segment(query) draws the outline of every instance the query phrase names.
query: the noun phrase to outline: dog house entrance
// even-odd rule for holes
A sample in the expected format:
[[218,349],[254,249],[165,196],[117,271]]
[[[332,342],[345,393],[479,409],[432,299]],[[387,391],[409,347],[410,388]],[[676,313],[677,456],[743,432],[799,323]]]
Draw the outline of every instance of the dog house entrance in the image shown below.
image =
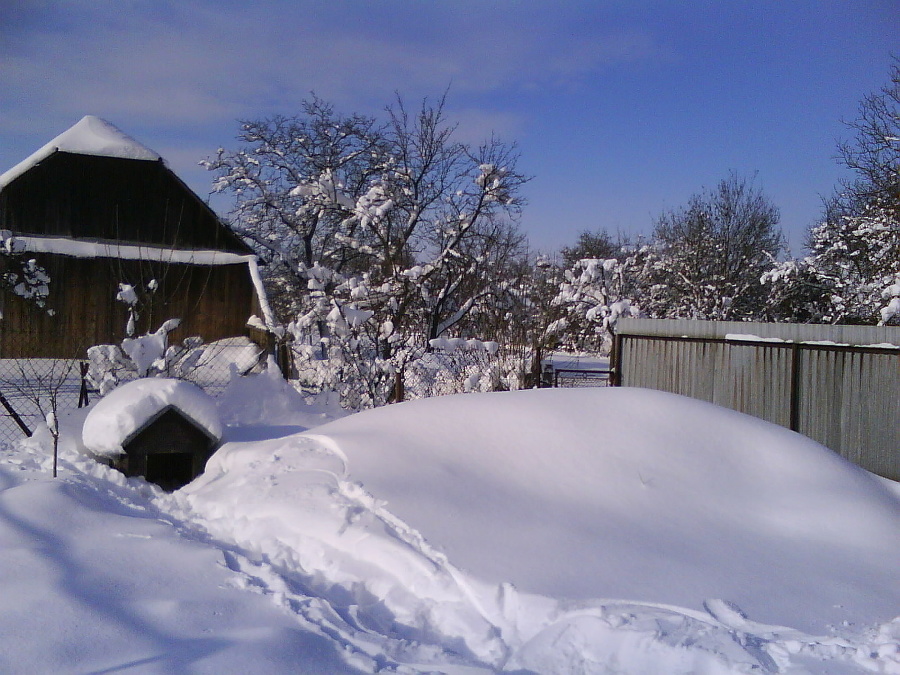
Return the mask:
[[169,491],[177,489],[189,483],[194,477],[193,465],[194,459],[193,453],[185,452],[167,452],[163,453],[146,454],[146,468],[145,479]]

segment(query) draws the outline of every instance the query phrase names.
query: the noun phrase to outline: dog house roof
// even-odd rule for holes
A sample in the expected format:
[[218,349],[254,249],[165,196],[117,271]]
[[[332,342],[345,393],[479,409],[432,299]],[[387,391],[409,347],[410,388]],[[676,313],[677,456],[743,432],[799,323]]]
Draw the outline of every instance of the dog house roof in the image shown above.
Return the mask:
[[122,454],[124,445],[168,408],[177,410],[213,439],[218,440],[222,437],[222,427],[214,400],[197,386],[189,382],[165,378],[143,378],[120,386],[98,402],[86,417],[82,431],[82,440],[87,450],[100,456],[116,456]]

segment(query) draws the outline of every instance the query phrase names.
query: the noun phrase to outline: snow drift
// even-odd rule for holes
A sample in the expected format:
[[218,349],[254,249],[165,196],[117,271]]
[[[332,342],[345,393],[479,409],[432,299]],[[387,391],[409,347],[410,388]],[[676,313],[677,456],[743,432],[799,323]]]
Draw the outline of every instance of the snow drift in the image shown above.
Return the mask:
[[433,542],[457,565],[483,580],[512,582],[522,591],[573,599],[614,597],[663,602],[700,609],[705,598],[724,597],[736,602],[757,619],[821,631],[827,623],[873,614],[888,619],[900,606],[896,572],[900,551],[900,507],[875,478],[805,437],[718,406],[662,392],[636,389],[597,388],[585,390],[560,389],[427,399],[359,414],[316,429],[315,436],[347,457],[352,478],[385,502],[388,509]]
[[[900,557],[900,503],[879,481],[808,439],[744,415],[679,396],[646,390],[596,389],[536,391],[444,397],[391,406],[346,417],[302,435],[260,443],[226,445],[212,459],[205,476],[184,490],[183,497],[216,538],[234,543],[295,578],[307,592],[329,602],[349,644],[372,632],[390,639],[379,648],[408,663],[410,643],[435,647],[443,664],[453,655],[493,668],[532,668],[539,672],[571,672],[574,657],[585,672],[602,672],[611,659],[629,664],[622,672],[651,672],[640,658],[668,664],[657,672],[693,672],[714,662],[736,668],[775,668],[787,642],[820,658],[833,626],[891,621],[900,606],[895,564]],[[660,651],[652,658],[634,645],[618,644],[629,618],[639,617],[641,639]],[[735,649],[734,631],[754,626],[772,648]]]
[[[219,673],[230,658],[247,674],[303,672],[678,674],[900,672],[899,499],[883,483],[805,438],[738,413],[674,395],[635,389],[553,390],[456,396],[417,401],[348,416],[299,434],[294,431],[335,414],[307,407],[268,374],[235,382],[218,404],[229,441],[213,456],[203,477],[170,495],[63,450],[63,484],[39,479],[38,440],[0,459],[0,631],[29,637],[6,646],[3,665],[12,673],[102,671]],[[103,639],[95,643],[82,627],[96,619]],[[17,609],[24,585],[31,590],[26,614]],[[233,587],[251,591],[243,603]],[[278,612],[266,613],[260,595]],[[135,639],[150,625],[150,639]],[[225,622],[222,602],[234,615]]]

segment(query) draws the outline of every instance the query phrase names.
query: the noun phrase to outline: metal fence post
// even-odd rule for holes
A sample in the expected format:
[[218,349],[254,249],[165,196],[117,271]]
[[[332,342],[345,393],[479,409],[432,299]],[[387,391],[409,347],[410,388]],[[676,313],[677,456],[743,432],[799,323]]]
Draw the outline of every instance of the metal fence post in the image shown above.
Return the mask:
[[800,353],[801,351],[799,342],[794,342],[791,347],[790,412],[790,418],[789,427],[792,431],[799,432],[800,410],[801,393],[800,390],[801,375],[800,368]]
[[613,336],[613,340],[610,358],[611,370],[609,377],[609,386],[621,386],[622,378],[622,337],[618,332]]
[[0,391],[0,403],[7,411],[9,415],[16,423],[26,436],[30,437],[32,436],[32,432],[17,412],[12,406],[4,395]]

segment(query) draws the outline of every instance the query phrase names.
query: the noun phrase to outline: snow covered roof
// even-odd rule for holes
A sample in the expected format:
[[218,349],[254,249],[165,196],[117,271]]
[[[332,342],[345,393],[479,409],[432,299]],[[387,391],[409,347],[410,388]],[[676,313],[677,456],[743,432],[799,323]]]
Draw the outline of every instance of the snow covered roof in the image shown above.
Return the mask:
[[64,255],[79,258],[110,258],[159,262],[205,265],[222,265],[245,264],[257,258],[253,255],[247,255],[215,250],[190,249],[122,244],[113,242],[79,240],[62,237],[47,237],[14,235],[14,245],[18,251],[33,253],[47,253]]
[[117,456],[124,452],[123,447],[134,434],[168,408],[175,408],[212,438],[221,439],[222,427],[214,400],[195,384],[185,381],[166,378],[143,378],[122,385],[100,400],[87,416],[82,429],[82,436],[85,447],[95,454],[105,456]]
[[77,123],[53,139],[17,165],[0,175],[0,190],[31,168],[57,151],[80,154],[142,160],[159,161],[161,156],[126,134],[110,123],[94,115],[86,115]]

